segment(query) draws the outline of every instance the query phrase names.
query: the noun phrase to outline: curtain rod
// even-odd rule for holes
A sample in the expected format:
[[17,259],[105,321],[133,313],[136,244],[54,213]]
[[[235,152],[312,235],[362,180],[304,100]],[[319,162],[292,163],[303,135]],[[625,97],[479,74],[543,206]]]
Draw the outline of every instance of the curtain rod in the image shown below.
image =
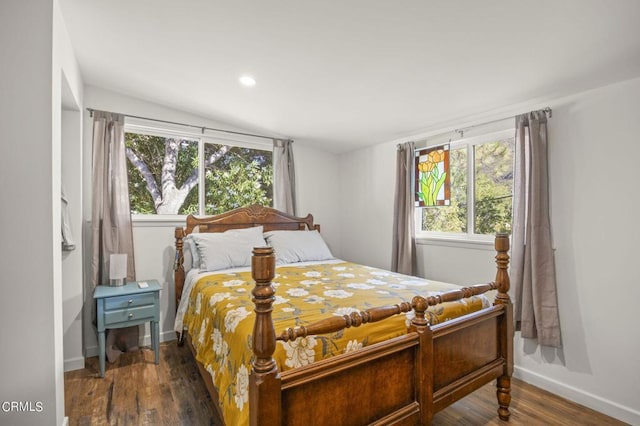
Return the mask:
[[[457,133],[461,139],[464,138],[464,134],[465,130],[474,129],[472,128],[484,126],[513,118],[521,114],[517,114],[512,116],[496,119],[497,120],[486,121],[483,123],[474,124],[470,126],[462,127],[433,135],[418,139],[420,141],[427,141],[431,139],[435,139],[440,137],[446,135],[453,133]],[[553,112],[550,107],[546,107],[536,111],[540,111],[544,112],[548,119],[553,116]],[[400,142],[396,147],[400,148],[402,144]]]
[[[516,115],[507,117],[486,122],[468,126],[461,128],[453,130],[455,132],[459,134],[462,139],[464,131],[474,128],[491,124],[495,123],[515,117]],[[552,110],[550,107],[546,107],[538,111],[543,111],[548,118],[552,118]],[[450,132],[446,132],[445,134]]]
[[[478,127],[484,126],[513,118],[520,114],[515,115],[493,120],[473,125],[467,126],[461,128],[455,129],[441,133],[428,136],[429,137],[418,139],[422,141],[436,138],[452,133],[458,133],[461,139],[464,137],[464,132],[467,130]],[[539,111],[543,111],[548,118],[552,118],[552,110],[549,106],[544,108]],[[400,147],[401,143],[397,145]]]
[[[139,116],[128,114],[120,114],[126,117],[139,119],[157,122],[182,126],[196,128],[201,130],[204,135],[204,130],[247,136],[267,139],[276,140],[282,140],[285,138],[280,138],[269,136],[235,131],[223,129],[213,128],[205,126],[200,126],[191,124],[151,118]],[[86,108],[92,118],[94,111],[100,111],[92,108]],[[289,139],[290,142],[294,142],[293,141]]]

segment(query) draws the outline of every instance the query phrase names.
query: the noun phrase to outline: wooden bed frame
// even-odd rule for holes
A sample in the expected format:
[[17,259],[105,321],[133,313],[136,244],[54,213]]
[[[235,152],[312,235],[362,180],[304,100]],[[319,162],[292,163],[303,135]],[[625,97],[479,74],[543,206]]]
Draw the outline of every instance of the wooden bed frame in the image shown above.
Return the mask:
[[[497,271],[495,282],[450,291],[436,297],[418,297],[397,305],[374,308],[342,317],[331,317],[305,327],[284,330],[277,336],[271,316],[275,290],[270,286],[275,274],[275,257],[270,247],[254,248],[252,260],[252,275],[257,285],[252,292],[256,315],[253,334],[254,357],[249,389],[250,425],[397,424],[429,424],[434,414],[495,379],[497,384],[498,415],[503,420],[509,420],[510,385],[513,368],[513,312],[508,292],[510,284],[507,271],[509,242],[508,235],[498,234],[495,241]],[[288,341],[300,336],[324,334],[381,320],[412,309],[416,312],[408,334],[288,371],[279,372],[273,357],[277,340]],[[262,225],[265,230],[319,230],[311,215],[295,217],[273,209],[254,205],[206,218],[188,217],[186,227],[176,228],[175,294],[177,307],[181,297],[185,276],[183,264],[182,238],[193,232],[216,232]],[[483,293],[493,289],[498,290],[493,306],[440,324],[430,325],[425,317],[426,307]],[[211,377],[201,364],[196,361],[219,416],[223,419]],[[189,347],[194,352],[190,337],[186,336]],[[179,335],[180,345],[187,333]]]

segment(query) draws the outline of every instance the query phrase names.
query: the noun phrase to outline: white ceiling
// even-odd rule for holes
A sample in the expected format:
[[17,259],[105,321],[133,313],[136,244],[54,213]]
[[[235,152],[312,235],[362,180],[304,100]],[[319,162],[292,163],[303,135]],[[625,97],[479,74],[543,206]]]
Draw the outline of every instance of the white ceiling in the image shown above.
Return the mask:
[[[59,0],[85,83],[252,130],[312,142],[334,153],[409,136],[434,125],[532,100],[565,95],[640,75],[640,0],[401,0],[294,0],[232,1],[210,0],[117,0],[107,1]],[[251,74],[258,83],[251,89],[237,83],[241,74]]]

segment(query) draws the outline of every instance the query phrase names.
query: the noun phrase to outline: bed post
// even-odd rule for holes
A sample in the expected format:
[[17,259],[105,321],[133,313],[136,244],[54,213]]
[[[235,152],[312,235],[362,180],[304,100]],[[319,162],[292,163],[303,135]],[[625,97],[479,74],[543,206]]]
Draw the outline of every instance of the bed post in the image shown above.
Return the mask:
[[499,405],[498,413],[501,420],[509,420],[510,415],[509,408],[511,397],[510,393],[511,389],[511,378],[513,371],[513,340],[514,336],[513,307],[508,293],[510,286],[510,281],[508,273],[509,257],[508,253],[509,249],[509,236],[506,234],[497,234],[495,240],[497,272],[495,281],[498,287],[498,293],[495,299],[494,305],[503,305],[505,310],[505,314],[502,320],[500,328],[500,349],[505,361],[502,375],[497,380],[497,397]]
[[258,247],[253,249],[252,264],[252,276],[256,284],[252,292],[256,315],[253,332],[253,345],[254,359],[252,363],[252,371],[250,375],[249,390],[250,424],[254,426],[259,425],[280,425],[282,412],[281,403],[281,381],[275,360],[272,358],[276,345],[276,339],[274,326],[271,314],[275,291],[271,283],[275,275],[275,255],[272,247]]
[[[176,227],[174,233],[176,250],[174,264],[174,272],[175,310],[177,311],[182,294],[185,278],[184,262],[183,245],[184,229],[180,227]],[[178,346],[182,346],[184,343],[184,333],[177,332]]]
[[417,369],[418,385],[418,398],[420,406],[420,423],[426,425],[431,424],[433,414],[433,379],[434,377],[433,334],[425,314],[428,307],[428,301],[423,297],[419,296],[415,296],[411,302],[415,315],[411,323],[411,331],[418,332],[420,339],[420,349]]

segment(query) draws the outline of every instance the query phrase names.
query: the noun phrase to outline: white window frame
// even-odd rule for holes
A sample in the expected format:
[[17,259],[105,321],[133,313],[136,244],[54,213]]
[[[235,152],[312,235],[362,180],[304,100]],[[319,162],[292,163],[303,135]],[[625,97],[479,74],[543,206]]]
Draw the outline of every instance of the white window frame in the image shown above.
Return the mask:
[[[199,173],[198,182],[198,205],[199,209],[198,216],[205,216],[204,209],[205,194],[204,191],[204,147],[206,143],[231,145],[235,147],[248,148],[273,152],[273,143],[268,141],[256,141],[249,137],[230,137],[226,135],[218,136],[211,135],[200,132],[186,131],[179,126],[166,125],[160,126],[149,125],[145,121],[137,119],[131,120],[127,119],[125,123],[125,133],[134,133],[158,136],[161,137],[182,137],[186,139],[190,139],[198,142]],[[132,221],[138,226],[183,226],[187,215],[172,215],[168,214],[164,215],[152,214],[132,214]]]
[[[462,146],[467,146],[467,233],[427,231],[422,231],[422,208],[414,207],[416,241],[421,244],[452,246],[463,246],[469,248],[479,248],[490,249],[494,239],[493,235],[475,234],[475,180],[474,176],[475,154],[474,147],[501,139],[513,138],[515,134],[515,129],[512,124],[508,129],[503,125],[501,130],[494,130],[448,142],[451,150],[458,149]],[[425,141],[424,147],[441,145],[444,141]]]

